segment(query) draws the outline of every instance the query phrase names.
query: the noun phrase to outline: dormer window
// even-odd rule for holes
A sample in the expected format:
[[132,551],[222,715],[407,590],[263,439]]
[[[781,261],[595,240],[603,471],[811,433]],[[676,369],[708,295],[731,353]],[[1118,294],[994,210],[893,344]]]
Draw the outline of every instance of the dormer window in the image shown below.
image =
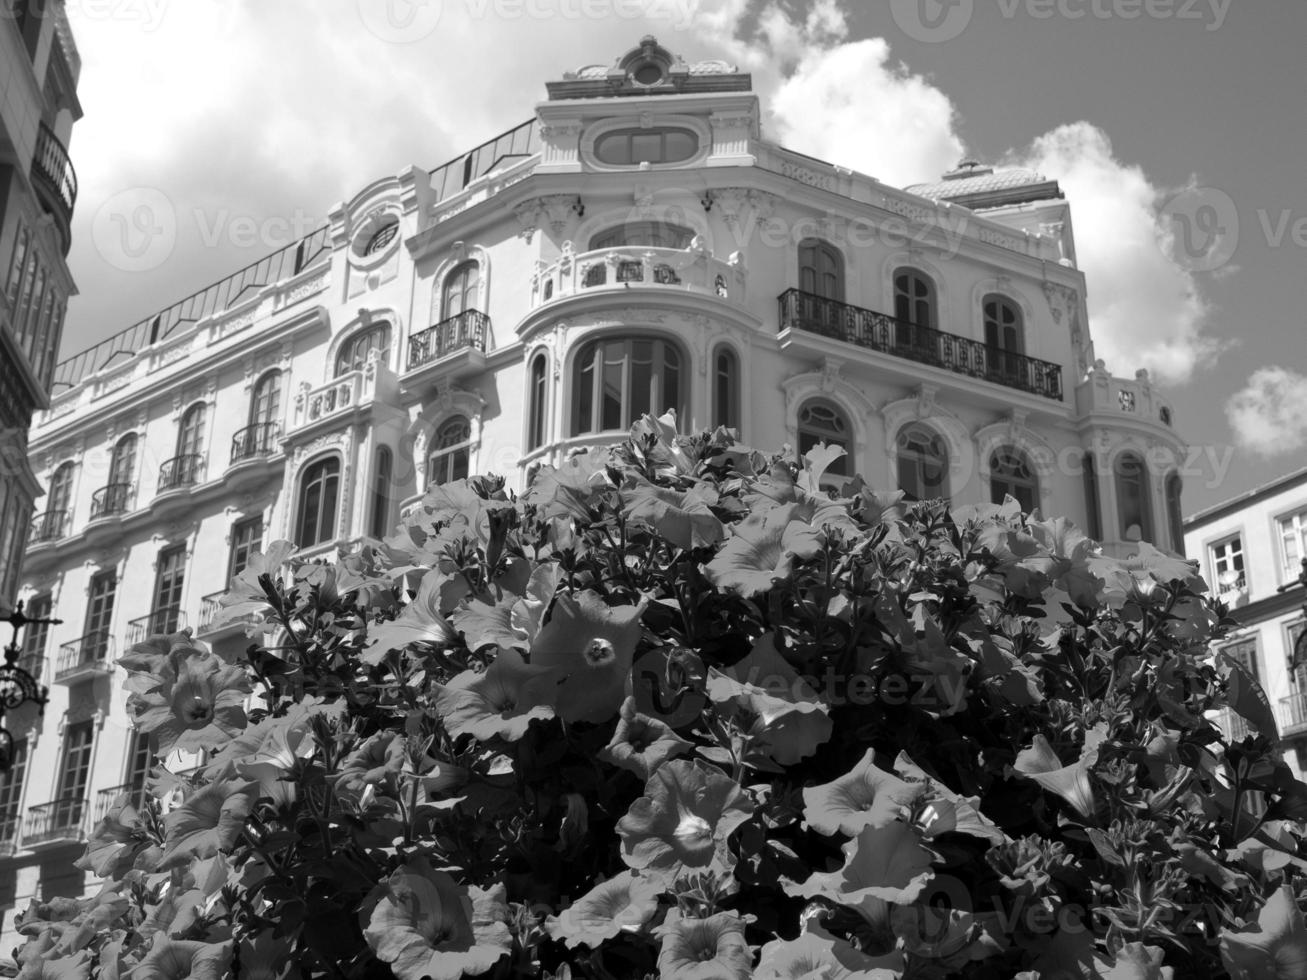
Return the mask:
[[602,163],[615,166],[634,166],[642,164],[670,164],[682,162],[695,156],[699,148],[699,137],[689,129],[669,127],[658,129],[631,128],[613,131],[605,134],[597,140],[594,151],[595,157]]

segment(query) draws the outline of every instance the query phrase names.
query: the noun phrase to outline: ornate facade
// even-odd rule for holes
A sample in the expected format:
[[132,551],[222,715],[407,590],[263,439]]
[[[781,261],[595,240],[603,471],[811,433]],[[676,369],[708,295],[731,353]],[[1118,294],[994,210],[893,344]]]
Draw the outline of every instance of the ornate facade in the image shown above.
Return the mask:
[[[118,791],[144,792],[140,750],[127,716],[113,659],[142,634],[184,627],[220,648],[242,646],[243,635],[211,627],[213,603],[253,549],[285,537],[311,555],[331,556],[360,539],[384,535],[431,484],[494,471],[520,490],[535,466],[619,437],[642,412],[676,409],[684,431],[726,424],[757,448],[805,450],[820,440],[842,443],[849,455],[836,467],[878,486],[968,504],[1014,495],[1028,507],[1070,517],[1119,550],[1144,537],[1179,548],[1177,469],[1184,456],[1169,405],[1144,374],[1117,379],[1094,359],[1069,209],[1054,181],[968,164],[937,183],[903,191],[764,139],[749,76],[719,62],[688,65],[649,38],[610,66],[589,66],[552,83],[532,119],[431,172],[415,167],[372,184],[332,210],[329,227],[59,366],[57,393],[32,434],[32,467],[68,504],[60,535],[32,537],[23,595],[48,598],[65,625],[28,641],[55,688],[44,726],[27,734],[32,765],[14,804],[15,896],[74,885],[45,883],[36,854],[74,845]],[[69,764],[84,747],[94,761],[83,781]]]

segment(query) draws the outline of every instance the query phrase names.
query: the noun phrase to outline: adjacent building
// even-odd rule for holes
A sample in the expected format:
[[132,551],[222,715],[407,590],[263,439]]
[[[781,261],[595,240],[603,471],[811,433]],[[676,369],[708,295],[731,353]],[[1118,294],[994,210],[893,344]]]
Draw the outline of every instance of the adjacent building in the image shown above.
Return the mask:
[[[1229,606],[1241,626],[1217,648],[1239,662],[1260,682],[1270,699],[1284,743],[1284,757],[1299,779],[1307,775],[1307,639],[1306,589],[1301,578],[1307,570],[1307,468],[1193,515],[1184,523],[1187,556],[1201,562],[1202,571],[1213,592]],[[1238,739],[1250,731],[1243,719],[1227,713],[1223,722],[1229,734]]]
[[0,867],[8,897],[80,891],[67,863],[94,821],[120,792],[144,793],[148,754],[129,724],[116,656],[146,635],[183,628],[233,654],[247,642],[240,629],[213,627],[216,599],[253,553],[277,538],[295,541],[304,556],[327,556],[387,533],[431,485],[489,471],[521,489],[535,466],[620,437],[640,414],[675,409],[685,431],[729,425],[751,446],[804,451],[822,439],[849,450],[834,475],[860,473],[873,485],[961,503],[1017,498],[1025,507],[1070,517],[1118,552],[1143,539],[1181,549],[1179,464],[1184,450],[1169,403],[1143,372],[1122,379],[1094,358],[1069,206],[1057,184],[1029,171],[999,171],[970,162],[932,183],[901,190],[767,140],[749,76],[722,62],[687,64],[649,37],[610,64],[585,67],[547,85],[547,97],[522,124],[431,171],[415,167],[377,180],[331,211],[329,225],[57,366],[53,402],[36,420],[30,455],[50,507],[29,538],[22,596],[65,622],[27,635],[26,654],[54,687],[44,721],[21,732],[29,765],[6,788],[8,858]]

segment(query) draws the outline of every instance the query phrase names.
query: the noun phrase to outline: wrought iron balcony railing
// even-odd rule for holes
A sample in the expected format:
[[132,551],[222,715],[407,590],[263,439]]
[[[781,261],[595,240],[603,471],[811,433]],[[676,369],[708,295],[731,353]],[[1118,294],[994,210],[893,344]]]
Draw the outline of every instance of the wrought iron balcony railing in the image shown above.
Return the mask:
[[57,219],[66,249],[69,241],[68,232],[77,196],[78,188],[76,174],[65,146],[48,126],[42,123],[38,130],[35,152],[32,163],[32,173],[33,183],[43,190]]
[[86,800],[80,797],[69,797],[30,807],[27,812],[23,830],[23,845],[29,846],[63,840],[80,841],[83,836],[83,824],[87,809]]
[[33,519],[29,539],[29,546],[50,543],[60,540],[68,535],[69,515],[66,510],[52,510],[39,515]]
[[96,795],[92,821],[92,826],[98,825],[121,796],[127,795],[131,806],[138,810],[142,808],[147,794],[145,784],[142,782],[138,784],[128,783],[101,790]]
[[230,462],[234,464],[254,459],[273,455],[279,451],[280,424],[273,422],[266,422],[252,425],[240,430],[233,436]]
[[129,648],[154,636],[167,636],[187,627],[186,615],[179,605],[173,605],[155,610],[149,615],[131,620],[127,623],[126,643]]
[[130,508],[133,486],[129,483],[112,483],[94,492],[92,498],[91,519],[95,520],[117,516],[127,513]]
[[160,493],[194,486],[199,483],[204,463],[204,457],[199,454],[186,454],[168,460],[161,464],[157,488]]
[[779,296],[781,329],[799,329],[854,345],[1061,401],[1063,394],[1061,366],[1017,353],[985,345],[978,341],[895,318],[885,314],[849,305],[792,288]]
[[460,350],[468,349],[484,352],[491,321],[487,315],[476,310],[466,310],[439,323],[411,337],[409,343],[408,369],[413,370]]
[[113,645],[112,635],[106,630],[98,630],[60,646],[56,664],[55,681],[60,682],[70,680],[85,673],[102,672],[109,668]]

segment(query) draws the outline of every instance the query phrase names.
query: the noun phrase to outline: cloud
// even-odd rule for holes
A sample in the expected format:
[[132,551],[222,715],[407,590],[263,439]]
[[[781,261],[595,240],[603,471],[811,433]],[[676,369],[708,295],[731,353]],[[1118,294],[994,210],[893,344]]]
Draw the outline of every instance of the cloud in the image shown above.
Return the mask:
[[1226,405],[1226,414],[1239,445],[1266,458],[1297,451],[1307,445],[1307,376],[1281,367],[1263,367],[1251,375],[1246,386],[1229,399]]
[[1116,373],[1129,376],[1142,366],[1164,383],[1184,383],[1199,369],[1211,364],[1223,346],[1207,332],[1211,310],[1193,273],[1176,262],[1168,245],[1170,232],[1159,220],[1159,209],[1170,192],[1151,181],[1141,168],[1117,160],[1109,137],[1100,129],[1084,121],[1060,127],[1040,137],[1014,161],[1058,180],[1071,203],[1079,266],[1086,276],[1091,330],[1097,353]]

